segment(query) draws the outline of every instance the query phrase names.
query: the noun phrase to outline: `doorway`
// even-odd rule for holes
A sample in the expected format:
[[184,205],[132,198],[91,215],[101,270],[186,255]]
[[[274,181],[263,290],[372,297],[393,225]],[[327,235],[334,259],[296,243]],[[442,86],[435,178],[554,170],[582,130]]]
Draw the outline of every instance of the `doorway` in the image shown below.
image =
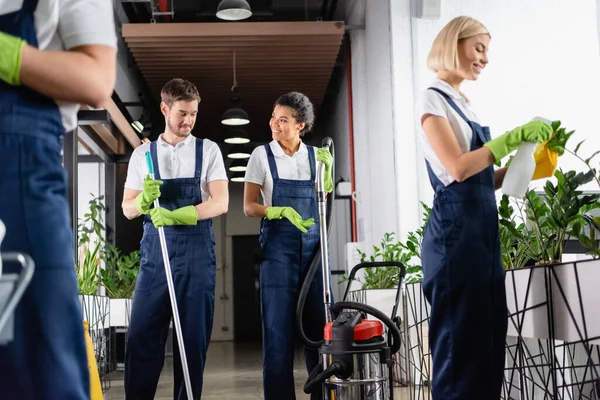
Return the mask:
[[261,342],[262,337],[260,303],[259,275],[260,257],[259,235],[245,235],[243,236],[233,236],[233,289],[235,294],[234,299],[234,340],[241,343],[254,342]]

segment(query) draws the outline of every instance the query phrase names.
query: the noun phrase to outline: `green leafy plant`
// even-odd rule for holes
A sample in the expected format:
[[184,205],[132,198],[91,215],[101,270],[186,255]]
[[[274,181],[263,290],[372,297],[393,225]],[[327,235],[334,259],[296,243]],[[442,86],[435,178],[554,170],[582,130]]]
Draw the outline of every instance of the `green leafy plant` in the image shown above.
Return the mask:
[[561,262],[566,240],[575,237],[589,252],[589,256],[600,257],[596,227],[600,225],[600,218],[592,216],[589,212],[600,208],[600,194],[583,194],[581,187],[595,180],[600,189],[600,181],[597,170],[592,166],[592,161],[599,152],[584,160],[578,153],[583,142],[579,143],[574,150],[567,149],[566,144],[575,131],[568,132],[560,126],[560,120],[552,124],[554,135],[548,144],[549,148],[556,151],[561,155],[567,152],[575,156],[587,166],[588,172],[567,171],[557,170],[554,175],[555,180],[547,180],[541,195],[533,191],[528,191],[523,201],[514,201],[517,207],[516,211],[512,206],[508,197],[503,196],[499,208],[500,236],[503,262],[505,269],[524,267],[527,263],[546,264]]
[[[394,233],[385,233],[379,246],[373,246],[373,253],[369,255],[361,250],[357,250],[361,258],[361,262],[391,261],[402,262],[406,269],[405,283],[415,283],[422,280],[422,269],[420,263],[420,250],[426,222],[427,222],[431,209],[425,204],[421,203],[424,209],[423,225],[417,231],[408,233],[406,244],[396,240]],[[380,267],[378,268],[368,267],[364,269],[364,275],[362,279],[357,278],[362,284],[362,289],[388,289],[397,287],[399,280],[399,269],[396,267]],[[340,281],[341,282],[347,281],[348,276],[344,275]]]
[[115,246],[109,245],[105,247],[103,259],[105,260],[105,264],[104,268],[100,270],[100,284],[104,287],[111,298],[132,298],[140,266],[140,251],[135,251],[125,255]]
[[578,228],[583,222],[583,212],[589,207],[597,203],[600,198],[599,194],[584,195],[579,188],[595,179],[593,171],[585,173],[577,173],[573,171],[563,173],[560,169],[554,174],[557,179],[556,185],[551,181],[547,182],[544,188],[544,203],[535,192],[529,191],[526,198],[526,216],[530,222],[539,247],[529,254],[540,263],[553,263],[561,261],[565,242],[570,235],[578,238],[582,231]]
[[140,265],[140,259],[139,250],[126,255],[122,253],[120,249],[112,245],[107,245],[104,237],[105,229],[103,222],[103,216],[106,209],[103,202],[104,196],[93,197],[89,202],[89,209],[80,222],[78,228],[78,261],[76,268],[79,290],[82,295],[96,295],[98,286],[103,286],[111,298],[132,298]]
[[561,121],[554,121],[552,124],[553,134],[550,140],[548,141],[547,146],[549,149],[557,152],[559,156],[563,155],[565,151],[567,143],[571,137],[575,132],[574,130],[569,132],[563,127],[561,127]]
[[79,222],[78,229],[78,261],[76,264],[76,271],[79,289],[80,293],[86,295],[92,295],[96,293],[99,282],[98,275],[101,259],[101,250],[104,244],[104,234],[105,228],[103,224],[103,215],[105,208],[103,202],[104,196],[100,196],[96,197],[92,195],[92,199],[89,202],[89,211],[85,214],[83,219]]

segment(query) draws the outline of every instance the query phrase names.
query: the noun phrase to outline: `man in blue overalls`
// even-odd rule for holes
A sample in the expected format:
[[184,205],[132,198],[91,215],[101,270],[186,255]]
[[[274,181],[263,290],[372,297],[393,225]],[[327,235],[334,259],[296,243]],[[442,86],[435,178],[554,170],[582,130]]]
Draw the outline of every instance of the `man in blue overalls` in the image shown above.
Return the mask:
[[[134,294],[125,363],[125,388],[127,399],[153,399],[163,365],[167,335],[172,313],[157,227],[163,227],[171,265],[186,354],[192,382],[192,389],[195,399],[200,399],[203,385],[203,372],[213,324],[216,260],[211,218],[226,213],[228,208],[228,196],[227,177],[221,152],[217,144],[207,139],[196,139],[191,133],[195,123],[200,97],[193,83],[180,79],[173,79],[165,84],[161,92],[161,108],[166,124],[165,132],[156,141],[137,147],[131,157],[124,194],[123,208],[125,216],[130,219],[144,214],[144,231],[141,243],[141,268]],[[187,399],[177,344],[174,339],[174,399]],[[151,154],[156,179],[149,181],[145,155],[148,150]],[[152,202],[159,197],[160,208],[151,208]]]
[[116,39],[111,2],[103,0],[88,0],[83,8],[77,0],[23,0],[0,2],[0,218],[6,225],[6,236],[1,250],[26,253],[33,257],[36,269],[32,280],[15,313],[15,340],[0,350],[0,398],[5,399],[90,399],[89,377],[80,305],[74,267],[73,235],[69,215],[66,175],[61,163],[62,138],[65,132],[76,129],[78,103],[100,108],[112,94],[115,81]]

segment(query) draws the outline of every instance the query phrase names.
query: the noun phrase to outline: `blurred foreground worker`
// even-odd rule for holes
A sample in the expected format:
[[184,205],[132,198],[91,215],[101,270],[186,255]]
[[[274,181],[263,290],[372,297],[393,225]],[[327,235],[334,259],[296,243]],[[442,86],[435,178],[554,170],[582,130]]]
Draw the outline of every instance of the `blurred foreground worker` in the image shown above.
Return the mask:
[[90,398],[90,382],[74,262],[73,233],[71,227],[67,197],[67,181],[61,158],[62,140],[65,133],[77,128],[77,113],[80,103],[99,108],[112,96],[116,74],[116,35],[113,18],[113,2],[106,0],[0,0],[0,218],[6,225],[6,236],[1,250],[28,253],[35,262],[34,276],[15,313],[15,339],[6,346],[0,347],[0,398],[24,400],[35,399],[77,400]]

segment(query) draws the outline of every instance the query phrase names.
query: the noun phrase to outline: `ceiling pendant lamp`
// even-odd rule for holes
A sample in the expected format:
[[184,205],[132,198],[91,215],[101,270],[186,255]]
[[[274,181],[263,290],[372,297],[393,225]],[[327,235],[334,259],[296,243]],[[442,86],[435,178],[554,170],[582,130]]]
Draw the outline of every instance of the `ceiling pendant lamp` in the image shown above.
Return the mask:
[[251,152],[250,148],[248,146],[244,145],[234,145],[230,150],[227,155],[228,158],[233,159],[246,159],[250,158]]
[[234,21],[243,20],[249,18],[252,14],[252,12],[249,3],[245,0],[222,0],[219,4],[217,10],[216,16],[220,19],[230,21]]
[[[250,142],[249,136],[244,129],[240,128],[235,128],[228,130],[227,136],[224,142],[230,144],[245,144]],[[235,115],[230,115],[230,117],[235,117]],[[243,110],[239,110],[244,114]]]
[[234,80],[233,85],[231,89],[231,93],[230,100],[233,106],[226,111],[223,115],[221,123],[228,126],[236,126],[247,125],[250,121],[247,113],[242,109],[236,106],[241,100],[241,96],[237,87],[236,68],[236,54],[234,50],[233,59],[233,68]]
[[232,107],[227,110],[223,115],[221,123],[225,125],[232,126],[240,126],[249,124],[249,118],[247,114],[242,108]]
[[245,176],[243,172],[234,172],[230,180],[232,181],[230,182],[244,182],[244,178]]
[[247,164],[245,160],[239,159],[234,159],[234,160],[229,167],[229,170],[233,172],[245,172],[247,169]]

